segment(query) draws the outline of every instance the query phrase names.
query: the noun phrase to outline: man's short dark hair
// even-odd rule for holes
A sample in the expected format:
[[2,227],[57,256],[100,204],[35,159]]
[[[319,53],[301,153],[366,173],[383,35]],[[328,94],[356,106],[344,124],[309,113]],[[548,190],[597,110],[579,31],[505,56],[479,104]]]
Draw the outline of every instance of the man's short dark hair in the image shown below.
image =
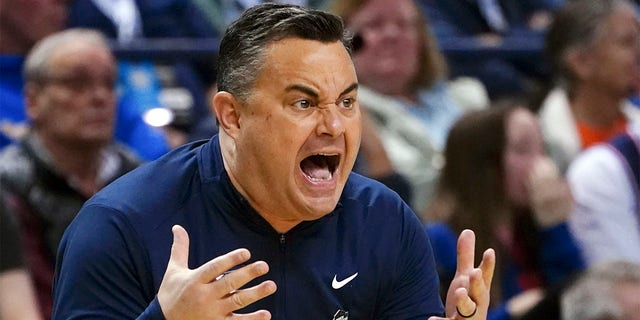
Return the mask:
[[246,10],[241,17],[229,26],[221,42],[218,60],[217,75],[218,90],[229,92],[240,99],[246,101],[264,62],[264,52],[267,46],[275,41],[291,38],[297,38],[320,41],[328,43],[341,41],[350,53],[351,47],[351,38],[345,31],[342,19],[335,15],[326,12],[288,4],[265,3]]

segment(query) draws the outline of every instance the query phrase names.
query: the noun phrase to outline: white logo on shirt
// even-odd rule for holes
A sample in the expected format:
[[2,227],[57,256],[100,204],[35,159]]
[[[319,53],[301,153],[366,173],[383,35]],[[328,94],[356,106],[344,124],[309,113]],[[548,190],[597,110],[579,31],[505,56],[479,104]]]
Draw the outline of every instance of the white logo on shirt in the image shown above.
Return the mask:
[[343,280],[339,281],[337,279],[337,275],[334,275],[334,277],[332,283],[332,288],[335,289],[340,289],[352,280],[358,275],[357,271],[356,273]]

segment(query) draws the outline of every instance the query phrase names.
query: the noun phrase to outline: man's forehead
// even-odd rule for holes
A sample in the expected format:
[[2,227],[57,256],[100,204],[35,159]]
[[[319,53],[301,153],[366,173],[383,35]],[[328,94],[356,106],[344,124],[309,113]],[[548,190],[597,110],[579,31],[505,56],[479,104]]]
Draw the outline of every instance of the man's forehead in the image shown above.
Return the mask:
[[77,42],[55,48],[49,57],[48,61],[50,65],[61,66],[72,68],[88,68],[95,67],[99,61],[97,59],[98,56],[103,56],[107,58],[109,66],[115,66],[115,61],[108,47],[98,45],[94,45],[90,43]]
[[277,82],[287,87],[297,83],[313,87],[317,86],[324,87],[327,83],[336,86],[341,91],[357,82],[354,65],[348,52],[340,41],[332,42],[324,42],[295,38],[288,38],[271,43],[266,51],[265,64],[259,77],[264,81]]

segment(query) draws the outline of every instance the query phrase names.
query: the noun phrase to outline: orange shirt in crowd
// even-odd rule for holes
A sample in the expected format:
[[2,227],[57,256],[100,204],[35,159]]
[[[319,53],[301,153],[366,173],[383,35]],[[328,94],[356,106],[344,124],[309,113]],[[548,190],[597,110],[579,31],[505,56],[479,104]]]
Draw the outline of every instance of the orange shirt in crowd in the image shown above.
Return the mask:
[[628,120],[624,116],[620,116],[615,122],[612,126],[604,127],[594,127],[587,124],[581,121],[577,121],[578,130],[582,144],[583,149],[587,148],[595,144],[607,141],[617,135],[626,132]]

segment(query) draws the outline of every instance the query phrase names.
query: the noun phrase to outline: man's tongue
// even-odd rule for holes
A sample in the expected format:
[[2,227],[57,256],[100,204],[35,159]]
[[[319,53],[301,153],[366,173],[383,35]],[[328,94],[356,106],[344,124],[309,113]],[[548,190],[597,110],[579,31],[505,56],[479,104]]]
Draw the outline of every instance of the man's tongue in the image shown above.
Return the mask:
[[332,174],[326,161],[323,157],[316,156],[310,157],[302,161],[301,168],[305,174],[313,180],[318,180],[316,181],[324,180],[328,180],[332,178]]

